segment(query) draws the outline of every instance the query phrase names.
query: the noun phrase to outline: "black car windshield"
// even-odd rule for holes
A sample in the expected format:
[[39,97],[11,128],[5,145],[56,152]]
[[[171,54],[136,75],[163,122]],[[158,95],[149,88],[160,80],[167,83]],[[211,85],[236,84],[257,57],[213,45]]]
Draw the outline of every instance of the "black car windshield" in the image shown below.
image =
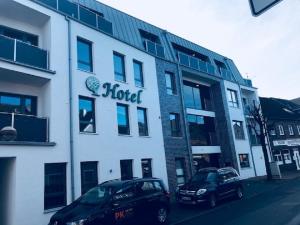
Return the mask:
[[89,191],[81,197],[80,202],[80,203],[85,204],[98,204],[103,202],[107,200],[114,192],[114,188],[106,186],[97,186]]
[[191,180],[191,182],[200,182],[207,183],[214,182],[216,180],[217,174],[214,172],[208,172],[204,171],[206,172],[199,172],[194,175]]

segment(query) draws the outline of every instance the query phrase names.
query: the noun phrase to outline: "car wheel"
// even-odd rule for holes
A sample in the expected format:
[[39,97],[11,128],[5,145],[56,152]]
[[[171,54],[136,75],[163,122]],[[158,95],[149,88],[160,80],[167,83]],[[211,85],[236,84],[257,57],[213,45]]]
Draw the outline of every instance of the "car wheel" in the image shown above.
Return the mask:
[[215,194],[211,194],[209,197],[209,207],[212,208],[216,207],[217,202],[216,195]]
[[238,187],[236,191],[236,196],[238,199],[242,199],[243,197],[243,191],[241,187]]
[[158,208],[156,214],[156,219],[155,217],[157,224],[165,224],[167,223],[168,213],[167,209],[163,206],[162,206]]

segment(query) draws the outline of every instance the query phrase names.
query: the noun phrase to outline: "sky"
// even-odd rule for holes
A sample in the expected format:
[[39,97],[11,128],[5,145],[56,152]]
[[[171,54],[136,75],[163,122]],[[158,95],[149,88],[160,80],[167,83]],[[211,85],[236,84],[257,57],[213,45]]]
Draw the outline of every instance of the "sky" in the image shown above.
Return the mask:
[[260,95],[266,97],[272,97],[290,99],[300,97],[300,0],[284,0],[259,17],[253,17],[251,14],[248,0],[150,0],[99,0],[102,2],[152,24],[162,28],[234,60],[234,61],[242,75],[252,80]]

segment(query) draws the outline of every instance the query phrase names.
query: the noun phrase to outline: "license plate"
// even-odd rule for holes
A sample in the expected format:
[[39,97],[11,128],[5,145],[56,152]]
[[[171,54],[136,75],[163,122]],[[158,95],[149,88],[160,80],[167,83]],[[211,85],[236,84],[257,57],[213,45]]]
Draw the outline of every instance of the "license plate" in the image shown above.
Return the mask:
[[191,199],[191,197],[182,197],[181,199],[185,201],[190,201]]

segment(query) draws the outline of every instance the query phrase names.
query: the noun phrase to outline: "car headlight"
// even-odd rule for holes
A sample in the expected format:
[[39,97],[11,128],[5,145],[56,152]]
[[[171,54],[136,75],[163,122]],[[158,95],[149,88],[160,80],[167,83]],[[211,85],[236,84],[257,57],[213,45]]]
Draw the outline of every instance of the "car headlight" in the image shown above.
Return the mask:
[[86,221],[86,219],[82,219],[74,222],[69,222],[65,225],[84,225]]
[[196,195],[201,195],[207,192],[207,189],[199,189],[196,193]]

